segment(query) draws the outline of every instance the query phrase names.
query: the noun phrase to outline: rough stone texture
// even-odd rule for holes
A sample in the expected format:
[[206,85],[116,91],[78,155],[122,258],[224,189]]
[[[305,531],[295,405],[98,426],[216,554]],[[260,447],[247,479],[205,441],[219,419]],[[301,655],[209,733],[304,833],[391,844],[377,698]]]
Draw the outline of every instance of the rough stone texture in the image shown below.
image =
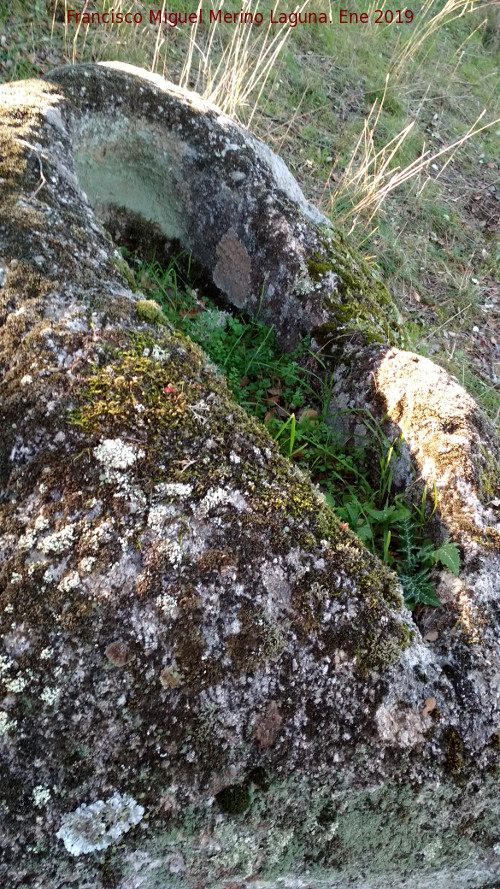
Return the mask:
[[344,354],[344,360],[336,368],[330,408],[333,422],[345,439],[358,443],[367,433],[360,411],[367,411],[380,425],[390,442],[397,442],[404,436],[393,464],[394,481],[400,490],[411,489],[415,505],[420,503],[425,484],[431,493],[435,482],[438,499],[438,508],[429,527],[436,541],[451,537],[461,546],[461,578],[451,578],[446,571],[438,582],[438,592],[445,608],[426,610],[420,618],[420,626],[424,634],[437,628],[450,630],[458,617],[472,641],[480,642],[487,613],[498,610],[500,587],[500,469],[500,448],[495,429],[465,390],[441,368],[422,356],[377,345],[355,350],[350,361],[348,349]]
[[236,305],[257,306],[261,296],[285,343],[294,341],[304,326],[338,357],[344,345],[383,339],[390,299],[348,248],[314,216],[281,161],[216,111],[156,80],[101,66],[60,70],[50,81],[10,84],[0,90],[0,214],[1,507],[0,522],[0,741],[3,764],[0,877],[11,889],[111,887],[122,889],[319,887],[484,889],[500,881],[498,592],[484,597],[480,638],[472,638],[453,601],[446,605],[447,623],[436,643],[425,643],[402,605],[396,580],[328,511],[316,491],[281,458],[265,430],[242,412],[200,350],[168,327],[127,287],[122,263],[81,189],[82,183],[107,222],[118,216],[109,209],[110,198],[125,199],[114,174],[128,164],[145,177],[129,209],[144,216],[157,198],[154,222],[167,237],[186,245]]
[[[331,321],[336,308],[344,330],[370,324],[373,334],[385,339],[389,327],[378,302],[391,300],[360,260],[350,255],[346,246],[317,209],[308,203],[284,163],[263,144],[236,125],[217,108],[171,85],[165,91],[162,78],[143,72],[141,82],[130,75],[138,69],[113,63],[103,66],[64,67],[51,75],[51,82],[59,83],[72,100],[65,113],[73,135],[73,156],[78,179],[100,217],[120,244],[132,229],[149,221],[148,237],[172,249],[186,248],[227,300],[239,309],[260,310],[260,316],[274,324],[283,346],[295,346],[302,334]],[[351,289],[364,296],[364,311],[344,298]],[[55,108],[50,117],[57,128],[62,110]]]

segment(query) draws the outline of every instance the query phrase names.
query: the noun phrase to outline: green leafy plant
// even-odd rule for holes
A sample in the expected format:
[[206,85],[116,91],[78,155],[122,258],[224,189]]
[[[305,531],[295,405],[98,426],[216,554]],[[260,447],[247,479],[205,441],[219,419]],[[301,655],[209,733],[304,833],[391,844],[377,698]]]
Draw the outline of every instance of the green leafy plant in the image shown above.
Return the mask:
[[407,606],[412,610],[418,604],[437,606],[441,603],[436,595],[431,579],[432,568],[440,562],[456,574],[459,572],[459,557],[457,545],[449,541],[435,549],[430,541],[422,540],[419,525],[415,521],[414,515],[410,514],[399,521],[397,530],[398,536],[398,575],[401,581]]

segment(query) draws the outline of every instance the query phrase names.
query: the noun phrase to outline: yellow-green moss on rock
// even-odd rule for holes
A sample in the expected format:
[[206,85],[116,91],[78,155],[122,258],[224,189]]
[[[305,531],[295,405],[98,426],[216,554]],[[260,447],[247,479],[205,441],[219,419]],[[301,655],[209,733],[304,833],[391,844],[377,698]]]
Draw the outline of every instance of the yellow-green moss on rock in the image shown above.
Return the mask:
[[122,274],[126,281],[128,286],[132,292],[135,292],[137,288],[136,278],[128,262],[121,257],[114,257],[110,260],[110,264],[113,266]]
[[159,304],[153,300],[145,299],[139,299],[136,304],[137,312],[140,319],[146,321],[151,324],[156,324],[165,325],[167,322]]
[[320,282],[326,279],[329,273],[333,275],[336,283],[331,289],[330,294],[325,296],[324,303],[330,318],[312,330],[314,338],[320,345],[342,342],[349,332],[358,334],[361,338],[361,343],[395,343],[398,337],[396,327],[397,311],[389,292],[382,282],[376,279],[367,264],[336,230],[323,227],[320,236],[321,249],[306,261],[309,274],[314,281]]

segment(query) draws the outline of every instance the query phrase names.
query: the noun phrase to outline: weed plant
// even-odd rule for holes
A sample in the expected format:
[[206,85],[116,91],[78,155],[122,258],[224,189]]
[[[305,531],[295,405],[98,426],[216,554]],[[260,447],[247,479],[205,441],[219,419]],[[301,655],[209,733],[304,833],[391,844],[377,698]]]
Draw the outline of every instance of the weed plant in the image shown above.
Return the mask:
[[[426,526],[437,507],[437,493],[434,485],[430,514],[427,505],[427,487],[418,508],[393,490],[393,461],[398,457],[402,440],[390,442],[372,416],[365,409],[357,412],[367,431],[366,445],[347,449],[341,442],[328,417],[331,386],[326,369],[318,359],[318,374],[309,369],[313,355],[306,339],[293,353],[283,353],[277,345],[273,329],[254,318],[223,311],[183,283],[173,261],[165,271],[156,262],[139,268],[138,285],[160,304],[169,321],[201,346],[226,380],[238,403],[264,423],[285,456],[299,466],[320,489],[329,507],[365,544],[399,575],[407,607],[412,610],[418,605],[440,605],[431,580],[432,569],[439,562],[458,575],[459,559],[457,546],[449,540],[436,549],[426,535]],[[378,455],[379,469],[375,482],[369,469],[374,452]]]

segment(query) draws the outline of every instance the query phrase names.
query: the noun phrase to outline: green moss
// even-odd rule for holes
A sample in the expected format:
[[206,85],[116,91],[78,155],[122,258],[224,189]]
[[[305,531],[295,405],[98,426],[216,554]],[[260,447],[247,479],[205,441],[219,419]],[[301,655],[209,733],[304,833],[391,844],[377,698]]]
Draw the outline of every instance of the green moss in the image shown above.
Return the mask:
[[380,565],[370,570],[366,570],[361,578],[359,582],[360,594],[365,598],[370,609],[375,610],[379,602],[381,594],[390,607],[396,610],[401,610],[402,596],[397,576],[386,568]]
[[215,798],[221,810],[226,814],[235,815],[244,814],[250,808],[251,800],[251,796],[249,788],[247,784],[235,785],[237,784],[226,787],[216,794]]
[[480,477],[480,489],[483,500],[490,500],[494,499],[498,496],[500,488],[500,469],[497,462],[489,451],[483,446],[481,446],[481,453],[484,462]]
[[120,272],[127,282],[130,289],[134,292],[136,291],[137,287],[136,279],[134,274],[127,261],[120,257],[115,257],[110,260],[110,264],[116,268]]
[[364,343],[381,342],[395,344],[399,338],[396,328],[396,308],[385,286],[374,278],[371,271],[365,262],[346,242],[342,235],[329,229],[320,229],[322,250],[306,261],[307,269],[312,280],[318,281],[328,272],[334,273],[338,280],[338,291],[333,291],[325,302],[333,320],[319,326],[312,332],[315,339],[321,345],[334,344],[340,335],[340,341],[345,342],[346,331],[361,333]]
[[360,646],[356,652],[358,669],[362,675],[367,676],[370,671],[384,672],[392,666],[400,659],[402,651],[411,643],[411,631],[405,625],[401,625],[397,628],[392,627],[389,638],[381,638],[374,632],[365,634],[362,647]]
[[320,281],[323,276],[330,272],[335,271],[331,263],[315,258],[313,258],[306,261],[307,268],[310,276],[314,281]]
[[151,324],[167,325],[167,320],[160,306],[153,300],[141,299],[137,301],[136,306],[138,316],[143,320]]
[[157,434],[163,429],[177,426],[186,414],[186,394],[193,387],[193,383],[184,385],[182,366],[175,364],[167,369],[158,361],[146,354],[150,349],[142,346],[149,340],[140,337],[123,350],[111,350],[110,361],[102,367],[95,366],[82,397],[83,404],[70,413],[69,422],[89,434],[101,432],[117,435],[126,431],[136,436],[138,428]]
[[444,771],[450,774],[455,774],[460,771],[464,765],[463,756],[463,743],[459,733],[452,725],[445,730],[443,737],[443,746],[445,753]]

